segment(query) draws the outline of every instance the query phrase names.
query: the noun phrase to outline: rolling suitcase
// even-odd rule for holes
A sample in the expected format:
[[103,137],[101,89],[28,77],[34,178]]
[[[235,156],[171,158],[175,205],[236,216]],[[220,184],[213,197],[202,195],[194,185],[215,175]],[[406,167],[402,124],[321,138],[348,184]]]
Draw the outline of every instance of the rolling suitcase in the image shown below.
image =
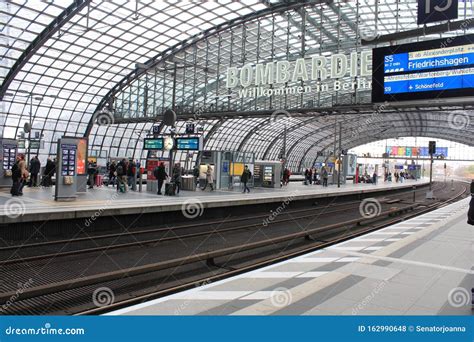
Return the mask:
[[174,196],[175,194],[175,184],[174,182],[170,182],[165,184],[165,195],[170,196]]

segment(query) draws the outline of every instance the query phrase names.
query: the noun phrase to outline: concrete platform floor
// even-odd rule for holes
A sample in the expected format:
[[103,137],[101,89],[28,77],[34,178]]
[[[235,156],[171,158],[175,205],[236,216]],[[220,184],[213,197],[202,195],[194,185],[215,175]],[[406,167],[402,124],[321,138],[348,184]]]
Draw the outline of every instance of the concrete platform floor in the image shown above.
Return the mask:
[[471,315],[471,289],[474,285],[474,229],[465,222],[469,197],[446,207],[330,247],[254,271],[110,313],[110,315]]
[[[24,196],[12,198],[7,188],[0,191],[0,224],[15,222],[22,222],[68,218],[89,217],[100,207],[102,216],[108,215],[108,211],[113,212],[113,215],[122,214],[171,211],[181,210],[182,205],[191,201],[203,207],[222,207],[285,201],[290,196],[294,199],[302,199],[344,195],[388,190],[398,188],[410,188],[414,185],[420,186],[429,182],[426,178],[421,180],[408,180],[403,183],[387,183],[381,182],[377,185],[369,184],[350,184],[342,185],[339,189],[335,184],[325,188],[319,185],[310,185],[306,186],[299,182],[280,188],[271,189],[265,188],[253,188],[250,193],[242,194],[240,190],[192,191],[182,191],[176,196],[160,196],[155,193],[147,192],[130,191],[126,193],[118,193],[111,187],[103,186],[89,190],[85,193],[80,193],[74,202],[54,202],[54,188],[24,188]],[[12,208],[18,211],[22,215],[11,215]]]

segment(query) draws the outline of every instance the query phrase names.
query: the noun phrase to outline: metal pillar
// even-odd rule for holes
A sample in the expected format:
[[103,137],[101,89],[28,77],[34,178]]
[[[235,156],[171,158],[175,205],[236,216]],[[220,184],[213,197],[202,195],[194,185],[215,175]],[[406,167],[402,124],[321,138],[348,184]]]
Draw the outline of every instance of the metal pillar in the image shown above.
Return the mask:
[[337,184],[338,188],[340,188],[341,182],[341,175],[340,177],[341,172],[342,154],[342,122],[339,122],[339,142],[338,161],[337,159],[338,165],[338,175]]

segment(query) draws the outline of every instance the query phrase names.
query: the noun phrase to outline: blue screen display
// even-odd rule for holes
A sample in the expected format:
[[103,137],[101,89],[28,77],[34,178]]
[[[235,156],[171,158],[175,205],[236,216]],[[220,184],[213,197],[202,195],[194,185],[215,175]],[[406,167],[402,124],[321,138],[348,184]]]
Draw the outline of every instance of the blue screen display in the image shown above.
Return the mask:
[[414,93],[432,91],[438,91],[474,88],[474,44],[463,45],[434,49],[415,51],[386,55],[384,58],[384,94]]
[[179,150],[199,150],[200,148],[200,138],[198,137],[192,137],[190,138],[177,138],[176,141],[176,148]]

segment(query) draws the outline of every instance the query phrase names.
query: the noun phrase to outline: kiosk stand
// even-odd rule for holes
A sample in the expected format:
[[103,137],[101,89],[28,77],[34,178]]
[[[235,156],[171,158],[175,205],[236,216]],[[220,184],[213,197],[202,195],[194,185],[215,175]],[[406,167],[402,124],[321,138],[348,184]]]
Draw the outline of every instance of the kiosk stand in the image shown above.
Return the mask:
[[16,161],[16,159],[18,148],[18,144],[16,140],[10,139],[0,139],[0,158],[2,161],[2,167],[0,173],[0,187],[8,187],[12,186],[12,177],[11,173],[12,167]]
[[78,138],[70,138],[64,137],[59,139],[58,138],[57,149],[57,164],[56,175],[55,198],[56,201],[66,201],[75,200],[77,196],[77,179],[76,166],[77,150]]

